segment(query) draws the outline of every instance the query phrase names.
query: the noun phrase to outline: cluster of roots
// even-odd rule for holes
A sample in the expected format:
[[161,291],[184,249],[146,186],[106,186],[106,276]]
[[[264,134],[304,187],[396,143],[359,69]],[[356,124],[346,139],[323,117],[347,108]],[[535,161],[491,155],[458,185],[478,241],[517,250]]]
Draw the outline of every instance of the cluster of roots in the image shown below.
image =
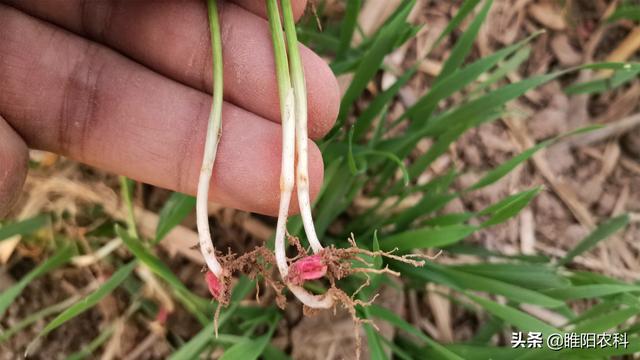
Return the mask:
[[[229,304],[231,295],[230,291],[231,285],[231,278],[234,273],[241,273],[247,275],[250,279],[255,280],[260,276],[263,278],[264,282],[274,290],[277,295],[278,306],[283,308],[287,301],[282,294],[285,285],[274,276],[274,272],[275,258],[272,251],[264,247],[260,246],[251,251],[239,256],[231,253],[224,255],[216,254],[224,270],[223,277],[217,280],[205,266],[202,271],[206,273],[206,278],[209,289],[213,297],[220,305],[225,306]],[[257,297],[260,293],[258,287]]]
[[[220,262],[225,270],[222,279],[215,279],[211,273],[207,272],[207,282],[212,295],[219,303],[215,318],[217,333],[217,320],[219,312],[221,306],[228,306],[230,299],[231,275],[237,272],[242,273],[255,280],[262,278],[266,286],[274,290],[276,304],[284,310],[287,300],[282,291],[290,284],[302,286],[306,281],[324,279],[328,282],[328,289],[324,295],[333,297],[333,309],[335,313],[338,304],[342,305],[352,316],[356,330],[355,335],[357,349],[361,348],[359,326],[364,323],[374,324],[357,316],[356,306],[369,306],[375,299],[377,295],[366,302],[356,298],[360,291],[369,285],[369,274],[387,274],[398,276],[399,274],[387,267],[377,268],[364,258],[384,257],[419,267],[424,264],[425,259],[430,258],[424,255],[393,255],[394,251],[375,251],[359,248],[352,236],[349,240],[351,246],[347,248],[326,247],[319,252],[311,255],[301,244],[298,238],[292,236],[288,236],[289,243],[296,249],[296,255],[288,260],[290,272],[286,279],[281,279],[276,270],[276,260],[272,251],[264,247],[258,247],[251,251],[239,256],[230,253],[226,255],[219,254]],[[336,282],[356,273],[363,273],[367,279],[351,296],[338,288]],[[319,310],[304,306],[304,315],[311,316],[316,314]],[[259,302],[260,290],[257,281],[256,297]],[[358,264],[363,266],[353,266]]]

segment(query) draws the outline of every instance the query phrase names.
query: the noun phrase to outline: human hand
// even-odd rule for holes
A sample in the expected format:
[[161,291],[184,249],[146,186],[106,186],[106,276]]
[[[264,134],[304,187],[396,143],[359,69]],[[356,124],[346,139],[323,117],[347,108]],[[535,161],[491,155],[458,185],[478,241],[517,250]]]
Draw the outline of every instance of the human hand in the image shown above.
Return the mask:
[[[26,147],[52,151],[82,162],[147,183],[191,194],[195,194],[211,102],[211,51],[205,1],[104,1],[70,0],[47,1],[29,0],[0,0],[0,112],[6,123],[0,117],[0,213],[22,184],[26,170]],[[223,43],[224,83],[223,132],[213,173],[210,199],[226,206],[267,214],[277,214],[279,190],[281,136],[278,94],[271,40],[263,0],[235,0],[222,3],[220,12]],[[307,82],[309,102],[309,136],[316,139],[324,135],[333,125],[339,106],[339,92],[336,80],[325,62],[303,45],[301,50]],[[309,147],[309,170],[312,196],[316,194],[322,182],[323,166],[320,151],[312,142]],[[306,0],[294,0],[294,11],[298,17],[302,14]]]

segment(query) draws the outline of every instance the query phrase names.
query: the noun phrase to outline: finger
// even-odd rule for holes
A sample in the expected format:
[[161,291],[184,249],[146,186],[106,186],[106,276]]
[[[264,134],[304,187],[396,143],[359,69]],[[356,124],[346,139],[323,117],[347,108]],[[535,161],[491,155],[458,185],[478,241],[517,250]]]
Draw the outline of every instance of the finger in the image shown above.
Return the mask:
[[[266,19],[267,17],[266,0],[232,0],[233,2],[254,13]],[[292,9],[296,22],[302,16],[306,7],[307,0],[292,0]]]
[[2,117],[0,115],[0,218],[4,217],[17,200],[19,196],[26,177],[28,165],[28,151],[24,142]]
[[[3,90],[0,94],[0,111],[30,146],[64,154],[74,159],[148,183],[188,193],[195,194],[211,100],[210,96],[162,76],[108,49],[80,38],[0,4],[0,59],[0,77],[3,81]],[[223,133],[214,170],[211,199],[227,206],[267,214],[276,214],[279,194],[280,144],[280,126],[228,103],[223,107]],[[322,163],[320,151],[310,142],[310,167],[312,192],[316,194],[322,181]]]
[[[74,32],[106,44],[151,68],[165,75],[202,91],[211,92],[211,52],[206,8],[203,1],[163,1],[159,2],[107,0],[93,3],[82,0],[42,1],[14,1],[14,5],[41,18],[51,21]],[[267,21],[234,4],[223,3],[221,29],[223,38],[224,84],[225,100],[275,122],[280,121],[278,94],[270,32]],[[308,90],[309,114],[309,133],[312,138],[322,137],[332,127],[338,112],[340,95],[336,80],[326,63],[305,46],[300,47]],[[258,2],[244,1],[248,5]]]

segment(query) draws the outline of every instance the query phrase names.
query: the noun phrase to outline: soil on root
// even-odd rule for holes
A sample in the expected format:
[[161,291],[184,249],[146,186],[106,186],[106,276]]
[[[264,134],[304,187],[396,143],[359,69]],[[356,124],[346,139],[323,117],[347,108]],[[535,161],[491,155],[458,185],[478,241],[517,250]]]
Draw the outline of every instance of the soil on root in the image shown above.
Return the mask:
[[[369,320],[360,318],[356,310],[358,306],[367,307],[375,301],[377,294],[367,301],[356,298],[362,289],[370,285],[369,274],[387,274],[398,276],[400,274],[386,267],[378,268],[372,263],[368,262],[365,258],[384,257],[398,261],[418,267],[424,265],[425,259],[434,259],[425,255],[414,254],[402,255],[395,255],[393,251],[375,251],[359,248],[352,235],[349,239],[350,247],[346,248],[337,248],[332,245],[323,249],[315,254],[310,254],[301,244],[298,238],[288,235],[289,244],[295,248],[297,254],[292,258],[288,259],[289,274],[284,280],[279,278],[275,271],[277,267],[274,253],[265,247],[260,246],[251,251],[239,256],[234,254],[218,255],[225,272],[222,277],[222,292],[211,292],[219,304],[214,316],[215,330],[217,334],[217,322],[221,306],[229,305],[230,297],[230,280],[233,274],[237,272],[242,273],[255,280],[260,277],[276,294],[276,304],[283,310],[286,306],[287,300],[282,290],[290,284],[301,286],[308,280],[326,279],[329,284],[328,290],[321,296],[330,297],[333,301],[332,311],[336,312],[339,305],[349,312],[354,322],[354,328],[357,352],[359,356],[361,345],[360,326],[366,323],[376,328],[375,324]],[[365,274],[367,280],[350,296],[336,285],[337,281],[357,273]],[[304,305],[303,310],[304,316],[315,316],[320,310]],[[258,299],[260,291],[256,282]],[[359,263],[363,266],[353,266]]]

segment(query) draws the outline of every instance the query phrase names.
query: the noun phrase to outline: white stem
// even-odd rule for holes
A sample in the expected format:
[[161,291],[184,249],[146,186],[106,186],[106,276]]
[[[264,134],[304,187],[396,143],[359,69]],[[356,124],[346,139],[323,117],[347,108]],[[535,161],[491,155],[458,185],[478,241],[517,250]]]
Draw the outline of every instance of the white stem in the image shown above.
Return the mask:
[[220,128],[220,121],[215,119],[216,115],[213,110],[209,118],[209,123],[205,145],[203,160],[198,182],[196,210],[200,250],[210,271],[219,279],[222,274],[222,268],[216,257],[214,248],[211,237],[208,216],[208,204],[209,186],[211,178],[213,166],[215,159],[219,140]]
[[[267,0],[267,6],[274,50],[279,89],[281,114],[282,118],[282,165],[280,181],[281,191],[278,222],[276,230],[275,247],[276,262],[282,279],[286,282],[288,274],[288,265],[286,255],[286,225],[291,197],[295,180],[295,170],[294,166],[296,153],[296,121],[295,117],[300,113],[298,107],[302,107],[305,113],[304,122],[304,134],[298,135],[298,139],[304,138],[304,147],[298,150],[299,157],[304,154],[304,161],[297,164],[302,164],[304,178],[301,187],[300,176],[298,176],[298,194],[302,186],[302,192],[307,194],[306,199],[300,205],[301,210],[306,206],[308,220],[304,220],[305,230],[310,238],[307,224],[311,214],[308,193],[308,178],[306,160],[307,153],[306,144],[307,139],[306,132],[306,103],[298,105],[299,95],[292,89],[287,57],[278,8],[277,0]],[[333,297],[328,295],[318,296],[308,293],[304,288],[288,283],[287,286],[291,289],[292,293],[306,305],[313,308],[327,308],[333,305]],[[313,230],[313,244],[314,252],[322,249]]]
[[302,84],[296,84],[296,77],[292,77],[294,84],[294,90],[296,102],[295,110],[296,116],[296,138],[297,160],[296,183],[299,207],[305,231],[310,245],[314,253],[318,253],[323,248],[317,236],[314,225],[312,215],[309,191],[308,159],[307,104],[306,93],[302,90],[306,88],[303,76],[301,80]]
[[297,191],[299,207],[306,235],[314,253],[317,253],[323,249],[316,233],[312,216],[309,188],[308,157],[308,111],[306,86],[303,67],[299,52],[299,48],[290,0],[282,2],[284,23],[291,82],[294,92],[295,100],[296,142],[297,158],[296,181]]
[[217,259],[211,237],[208,219],[208,206],[209,188],[221,132],[223,92],[223,78],[222,49],[217,6],[216,0],[209,0],[207,4],[212,46],[213,95],[210,115],[208,121],[203,159],[198,184],[196,210],[200,250],[210,271],[220,280],[223,274],[222,268]]
[[[279,215],[276,229],[275,244],[275,252],[276,262],[282,279],[286,281],[288,274],[288,265],[286,255],[286,226],[290,202],[294,184],[295,133],[294,105],[293,90],[289,89],[287,93],[282,120],[282,151],[281,174],[280,182],[281,184],[281,193],[279,211]],[[321,308],[325,309],[333,306],[333,298],[327,294],[323,295],[314,295],[310,293],[303,288],[292,284],[288,284],[289,288],[296,297],[304,304],[312,308]]]
[[310,293],[300,286],[289,284],[288,286],[292,293],[305,305],[311,308],[326,309],[333,307],[334,303],[334,299],[329,293],[322,295],[314,295]]
[[280,274],[284,280],[288,274],[288,267],[286,255],[286,226],[288,215],[290,202],[294,184],[295,133],[294,106],[293,89],[289,88],[283,109],[284,113],[282,117],[282,154],[280,183],[281,191],[278,222],[277,223],[275,241],[275,255]]

